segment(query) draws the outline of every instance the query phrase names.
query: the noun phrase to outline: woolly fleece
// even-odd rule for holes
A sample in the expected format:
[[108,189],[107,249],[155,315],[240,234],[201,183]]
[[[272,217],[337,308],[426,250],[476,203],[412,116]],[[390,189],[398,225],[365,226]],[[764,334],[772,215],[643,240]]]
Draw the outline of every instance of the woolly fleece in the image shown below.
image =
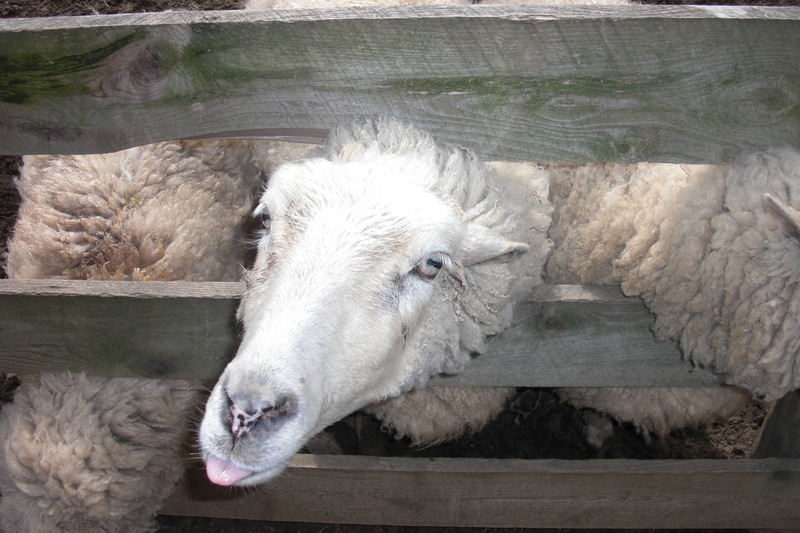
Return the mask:
[[67,156],[26,156],[17,185],[21,196],[19,218],[8,246],[7,273],[12,279],[65,278],[69,279],[198,280],[238,279],[246,260],[245,233],[242,223],[252,209],[259,170],[250,162],[250,144],[243,142],[171,142],[159,143],[108,154]]
[[184,469],[179,450],[185,438],[186,419],[196,396],[195,387],[183,382],[115,378],[111,379],[93,379],[81,374],[43,374],[37,382],[23,384],[15,393],[14,402],[0,410],[0,441],[3,445],[3,466],[0,471],[2,530],[9,532],[110,532],[149,531],[157,507],[173,490]]
[[[656,164],[551,166],[551,198],[556,212],[550,234],[557,245],[546,269],[549,282],[593,284],[620,284],[627,295],[640,296],[656,316],[655,329],[658,338],[678,340],[685,357],[720,374],[727,383],[744,388],[771,401],[800,385],[798,315],[795,289],[800,272],[800,249],[793,229],[765,203],[765,192],[792,208],[800,204],[800,153],[778,149],[750,156],[730,166]],[[599,390],[575,389],[561,391],[562,397],[579,406],[592,406],[657,433],[730,414],[741,406],[746,396],[734,388],[702,390],[658,389],[652,391],[611,389]]]
[[[243,239],[261,174],[251,160],[248,142],[165,142],[104,155],[26,157],[18,184],[22,200],[15,234],[9,244],[8,271],[11,278],[163,280],[176,279],[229,281],[239,279],[247,254]],[[155,514],[184,471],[180,451],[195,405],[197,385],[178,380],[111,379],[72,374],[44,375],[37,381],[24,384],[0,415],[0,444],[4,453],[0,465],[0,526],[6,531],[131,531],[152,531]]]

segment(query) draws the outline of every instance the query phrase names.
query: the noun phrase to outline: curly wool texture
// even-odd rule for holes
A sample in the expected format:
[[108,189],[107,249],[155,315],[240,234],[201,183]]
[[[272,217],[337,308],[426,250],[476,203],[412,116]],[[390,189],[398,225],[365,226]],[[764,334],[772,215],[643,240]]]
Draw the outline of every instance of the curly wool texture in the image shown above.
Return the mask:
[[[798,343],[797,305],[794,293],[800,269],[800,246],[785,220],[766,207],[764,193],[769,193],[791,208],[799,204],[800,154],[791,150],[770,150],[726,167],[661,164],[564,166],[552,167],[551,195],[555,210],[551,235],[557,246],[546,268],[549,281],[592,284],[622,283],[624,293],[641,297],[656,316],[655,330],[658,338],[678,340],[685,357],[720,374],[727,383],[744,388],[768,399],[775,399],[800,385],[800,368],[797,363]],[[571,389],[562,391],[562,397],[580,406],[596,406],[623,420],[639,420],[642,427],[658,433],[730,414],[742,405],[745,395],[733,388],[703,390],[666,388],[652,391]]]
[[[416,360],[421,362],[410,387],[423,387],[431,374],[460,372],[473,356],[484,351],[487,337],[509,328],[515,304],[527,296],[532,287],[542,282],[541,274],[552,245],[546,234],[551,219],[546,172],[538,165],[503,163],[484,165],[470,151],[436,143],[430,135],[400,121],[387,120],[340,127],[332,132],[324,151],[332,161],[349,161],[371,150],[404,158],[411,154],[416,165],[433,170],[418,174],[428,176],[428,185],[440,197],[453,203],[464,222],[479,224],[510,240],[527,244],[527,253],[510,253],[501,260],[482,261],[478,258],[463,268],[460,280],[452,278],[439,285],[425,324],[410,348],[418,352]],[[406,435],[422,445],[437,442],[479,429],[500,412],[513,389],[432,387],[389,399],[368,409],[401,436]]]
[[433,386],[420,389],[416,389],[402,395],[368,407],[366,411],[375,415],[383,424],[385,430],[394,431],[398,438],[409,437],[414,445],[421,446],[434,445],[467,434],[478,432],[502,412],[507,401],[515,392],[515,388],[499,387],[466,387]]
[[620,421],[632,423],[641,433],[665,436],[673,430],[705,424],[718,419],[727,419],[743,408],[749,400],[750,394],[745,390],[734,387],[659,387],[637,388],[611,387],[607,388],[564,388],[557,391],[559,398],[577,408],[588,408],[610,415]]
[[3,445],[3,466],[0,470],[0,485],[2,492],[2,524],[5,531],[54,532],[61,531],[76,532],[91,531],[120,532],[149,530],[154,513],[152,501],[161,502],[171,493],[184,468],[179,456],[185,430],[183,421],[196,396],[195,388],[187,383],[117,378],[111,379],[91,379],[81,374],[43,374],[37,382],[23,384],[16,392],[13,404],[0,410],[0,441]]
[[258,170],[250,162],[250,146],[247,142],[164,142],[108,154],[73,156],[26,156],[18,183],[21,199],[19,218],[8,246],[7,272],[10,278],[25,279],[41,278],[162,280],[177,279],[197,281],[204,280],[237,279],[246,260],[242,222],[252,209]]
[[[157,280],[179,279],[231,281],[239,278],[248,253],[244,244],[245,227],[258,187],[260,173],[251,162],[248,142],[165,142],[104,155],[26,157],[18,184],[22,199],[20,214],[8,252],[8,271],[11,278],[47,278]],[[4,454],[0,463],[0,526],[6,531],[82,532],[87,531],[152,531],[154,515],[184,472],[180,451],[195,404],[197,384],[174,380],[114,379],[63,374],[24,384],[0,414],[0,442]]]

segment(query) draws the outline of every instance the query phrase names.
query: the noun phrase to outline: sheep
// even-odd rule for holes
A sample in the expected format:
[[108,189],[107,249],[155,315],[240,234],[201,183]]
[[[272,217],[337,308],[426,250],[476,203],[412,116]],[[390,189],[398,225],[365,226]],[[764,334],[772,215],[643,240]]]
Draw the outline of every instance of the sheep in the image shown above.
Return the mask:
[[[386,389],[378,391],[370,391],[359,396],[333,408],[334,401],[327,398],[314,400],[324,404],[325,408],[331,407],[331,412],[319,413],[319,418],[303,430],[297,442],[303,441],[319,429],[325,420],[331,421],[339,416],[366,402],[378,401],[367,408],[382,418],[387,426],[394,427],[400,434],[407,434],[420,442],[429,442],[449,437],[462,431],[466,428],[477,428],[497,411],[497,406],[501,405],[508,393],[508,389],[488,389],[475,388],[468,391],[444,388],[410,389],[423,386],[429,375],[440,371],[457,372],[467,360],[466,354],[472,351],[479,352],[483,347],[483,339],[494,331],[500,331],[507,323],[510,304],[522,297],[523,290],[540,281],[537,274],[530,274],[536,270],[536,265],[526,265],[527,274],[518,282],[505,281],[509,286],[509,294],[482,294],[480,296],[500,299],[501,303],[491,302],[500,306],[500,311],[494,316],[496,309],[490,307],[491,320],[501,319],[491,325],[481,324],[476,335],[472,330],[457,331],[458,335],[465,335],[458,346],[444,346],[445,350],[441,352],[453,356],[452,360],[435,362],[433,367],[411,365],[414,372],[425,371],[421,374],[412,376],[408,380],[388,385]],[[86,242],[79,241],[64,243],[72,246],[71,252],[58,252],[63,255],[81,256],[83,262],[76,266],[71,266],[67,274],[71,276],[82,269],[83,275],[95,277],[111,278],[156,279],[164,276],[179,279],[209,279],[207,275],[194,272],[182,272],[181,261],[153,260],[154,257],[170,257],[165,250],[167,240],[149,240],[140,232],[135,243],[127,245],[130,250],[124,257],[120,254],[118,261],[106,260],[105,252],[91,252],[99,254],[97,259],[86,258],[85,251],[96,248]],[[541,262],[547,255],[549,244],[544,234],[549,219],[546,210],[544,215],[531,213],[517,214],[520,218],[528,217],[537,221],[535,226],[538,250],[536,254],[529,252],[525,253],[525,247],[515,242],[511,250],[498,255],[506,262],[495,264],[460,264],[456,261],[440,261],[432,257],[433,263],[418,264],[417,271],[421,277],[423,271],[442,270],[442,275],[435,275],[436,283],[441,283],[441,279],[445,273],[460,281],[476,282],[476,286],[483,290],[481,283],[486,281],[485,270],[506,269],[520,261],[520,257],[534,257]],[[373,132],[377,138],[385,125],[378,124],[374,129],[367,127],[358,134],[351,133],[343,134],[348,128],[338,129],[324,154],[324,161],[345,165],[355,164],[363,158],[375,157],[381,159],[406,161],[404,153],[394,153],[391,148],[387,154],[378,149],[379,154],[373,154],[374,148],[364,144],[379,143],[377,139],[368,138]],[[237,442],[246,442],[243,439],[259,434],[265,425],[276,426],[280,428],[294,424],[293,418],[299,418],[299,405],[294,405],[289,399],[298,400],[299,396],[286,394],[286,391],[278,391],[275,403],[262,417],[253,418],[253,413],[248,413],[248,409],[235,406],[228,410],[233,418],[230,424],[230,429],[239,435]],[[227,458],[212,454],[207,456],[209,463],[209,474],[213,481],[223,484],[247,484],[259,482],[272,476],[275,472],[262,471],[250,473],[250,464],[229,462]],[[401,353],[405,353],[405,344],[411,340],[411,348],[421,348],[424,344],[421,339],[440,339],[435,335],[427,331],[429,324],[425,324],[416,332],[406,323],[407,329],[401,329],[400,340]],[[250,278],[251,286],[248,293],[249,301],[257,301],[263,297],[271,297],[271,294],[260,294],[264,289],[264,282],[272,278],[272,274],[266,275],[264,279],[259,279],[259,275],[264,274],[265,265],[261,265],[261,272],[257,266]],[[535,185],[513,185],[503,182],[502,187],[527,188],[530,196],[541,206],[545,206],[546,184],[542,179]],[[209,419],[213,431],[214,424],[222,425],[224,430],[226,413],[225,408],[220,409],[220,402],[216,399],[216,404],[209,400],[209,409],[212,413],[211,417],[207,414],[203,425]],[[431,289],[429,294],[419,291],[415,295],[414,304],[401,311],[409,313],[411,317],[421,320],[418,316],[420,302],[425,300],[424,295],[432,299],[439,293]],[[255,316],[259,319],[264,312],[255,310],[251,304],[249,317],[246,304],[242,309],[242,317],[246,324],[252,324]],[[462,218],[461,222],[484,218],[489,219],[488,212],[480,215],[474,215],[474,219],[465,218],[470,214],[466,213],[458,213]],[[473,166],[468,160],[465,164],[469,175],[481,175],[485,170],[473,171]],[[284,455],[275,459],[279,470],[289,455]],[[533,168],[537,174],[543,170],[534,164],[523,168],[526,173]],[[284,176],[294,166],[290,165],[278,171],[278,176]],[[300,166],[319,164],[319,160],[310,160],[296,164]],[[467,300],[467,308],[457,309],[467,313],[476,312]],[[138,197],[132,195],[128,200],[133,206],[141,202]],[[479,237],[487,238],[490,243],[495,244],[494,237],[491,232]],[[449,420],[442,421],[440,406],[448,413]],[[431,408],[431,413],[420,414],[420,407]],[[409,153],[425,158],[415,147]],[[425,354],[409,354],[408,357],[420,357],[431,354],[425,351]],[[34,267],[42,272],[49,271],[49,266]],[[495,173],[501,173],[502,165],[495,164]],[[458,235],[450,235],[454,239],[447,243],[455,245]],[[464,159],[469,160],[469,156],[452,156],[459,160]],[[361,136],[366,130],[370,131],[366,140]],[[78,388],[87,388],[90,386],[79,382]],[[271,219],[265,219],[270,226],[274,223]],[[32,264],[32,260],[21,262],[27,265]],[[357,154],[350,152],[354,144]],[[55,268],[53,275],[62,275]],[[533,188],[538,187],[539,192],[530,192]],[[281,398],[287,398],[287,403],[277,400]],[[211,420],[214,412],[217,416],[217,420]],[[457,286],[451,279],[450,287]],[[467,153],[455,149],[454,153]],[[231,401],[236,394],[229,394]],[[426,136],[414,131],[414,135]],[[132,271],[128,271],[131,265],[135,265]],[[335,398],[336,402],[340,402],[342,398]],[[131,254],[138,259],[131,260]],[[353,376],[348,376],[349,379],[358,379]],[[239,479],[233,479],[239,476],[246,476]],[[76,520],[86,521],[85,517]],[[461,203],[462,211],[465,204]],[[436,267],[440,262],[442,267]],[[465,418],[458,417],[465,414]],[[457,274],[463,277],[458,279]],[[435,313],[438,309],[429,312]],[[429,141],[419,142],[425,144]]]
[[[477,432],[503,410],[507,401],[516,391],[513,387],[474,387],[432,386],[412,390],[398,396],[365,406],[363,411],[373,415],[382,423],[384,431],[394,434],[396,438],[408,437],[415,446],[428,446],[458,437],[464,434]],[[504,180],[527,180],[535,198],[533,213],[544,213],[545,218],[537,220],[538,227],[544,228],[548,222],[547,215],[549,209],[544,200],[547,196],[546,182],[541,167],[528,163],[486,163]],[[253,152],[253,159],[266,176],[270,175],[281,162],[288,162],[307,157],[316,150],[316,145],[280,142],[260,143]],[[322,449],[324,435],[320,433],[319,438],[313,442],[315,448]]]
[[[244,141],[232,142],[165,142],[103,155],[25,157],[18,184],[21,196],[20,216],[8,246],[7,268],[10,279],[48,278],[138,280],[238,280],[250,253],[244,243],[246,224],[256,196],[261,172],[251,159],[250,145]],[[197,407],[199,384],[184,381],[89,377],[81,373],[42,374],[38,380],[24,383],[0,412],[0,441],[3,450],[0,465],[0,527],[5,531],[151,531],[155,514],[184,472],[181,453],[190,420]]]
[[[206,149],[212,143],[164,143],[100,156],[28,157],[19,185],[23,190],[23,208],[7,260],[10,278],[132,279],[141,281],[160,279],[236,279],[243,257],[235,243],[241,235],[199,245],[199,228],[225,235],[238,225],[247,202],[240,187],[229,187],[230,195],[215,196],[231,183],[223,174],[242,174],[242,183],[250,184],[254,174],[241,143],[218,144],[216,149]],[[0,471],[0,524],[7,529],[68,531],[99,527],[109,530],[148,530],[152,516],[180,476],[178,444],[182,439],[182,422],[194,402],[196,385],[183,382],[111,379],[65,374],[54,377],[47,375],[18,389],[15,403],[6,407],[0,419],[0,442],[4,442],[4,456]],[[440,408],[435,434],[458,434],[468,427],[475,429],[500,408],[512,389],[476,388],[471,396],[475,408],[463,401],[456,403],[464,413],[478,412],[465,420],[455,409],[446,425]],[[252,163],[268,174],[277,161],[296,158],[308,148],[263,142]],[[389,403],[377,407],[388,424],[423,441],[418,415],[391,408]],[[103,442],[113,443],[122,436],[141,432],[143,442],[133,439],[130,446],[109,445],[92,447],[93,469],[81,469],[86,442],[110,434]],[[124,405],[140,405],[141,424],[107,425],[103,413],[125,413]],[[425,395],[453,402],[453,389],[444,388],[410,394],[403,406],[407,411],[417,403],[430,404]],[[202,219],[176,220],[172,206],[176,200],[187,208],[193,204],[198,215],[207,207],[216,211]],[[221,187],[208,190],[209,181],[200,182],[201,196],[188,176],[198,170],[215,174]],[[51,463],[40,461],[56,448],[75,461],[53,471]],[[137,476],[118,476],[119,465],[136,463]],[[68,411],[77,405],[90,423],[81,425]],[[47,435],[49,439],[32,448],[33,435]],[[147,193],[166,189],[175,194],[150,197]],[[153,182],[145,173],[149,171],[165,180]],[[40,411],[60,420],[49,424]],[[226,214],[215,210],[226,203],[231,209]],[[152,405],[167,406],[168,416]],[[84,480],[80,488],[74,488],[74,479]],[[165,425],[177,431],[163,431]],[[219,226],[209,227],[212,219]]]
[[[17,185],[21,196],[20,216],[8,245],[7,270],[10,278],[23,279],[58,278],[78,279],[185,280],[235,280],[241,275],[240,265],[246,262],[245,231],[242,225],[249,207],[248,200],[261,175],[251,159],[250,145],[242,141],[221,142],[164,142],[96,156],[26,156]],[[206,242],[209,232],[223,227],[228,238]]]
[[[417,445],[434,444],[479,429],[501,411],[506,400],[514,391],[509,388],[490,388],[428,387],[414,390],[369,406],[365,410],[377,416],[387,430],[394,431],[398,437],[407,436]],[[663,434],[674,428],[696,425],[719,416],[728,416],[741,407],[747,395],[738,390],[711,388],[702,390],[652,389],[635,391],[615,389],[564,389],[560,391],[561,398],[579,407],[592,407],[605,412],[613,412],[618,419],[632,422],[646,434],[652,432]],[[403,2],[392,0],[247,0],[247,9],[364,5],[396,5]],[[569,5],[577,2],[541,0],[525,1],[486,0],[483,4],[517,3],[551,5]],[[628,0],[582,0],[576,3],[596,5],[628,5]],[[672,165],[640,165],[640,171],[646,169],[669,174],[679,167]],[[607,400],[618,396],[634,395],[643,402],[616,401],[617,408]],[[573,171],[570,165],[550,165],[547,170],[556,174]],[[669,410],[663,408],[665,397],[680,408]],[[514,164],[494,163],[500,168],[513,173]],[[550,282],[570,282],[566,277],[550,276]],[[580,168],[596,172],[604,167],[588,165]],[[585,283],[607,283],[611,281],[594,278]],[[582,256],[575,254],[569,260],[580,261]],[[468,1],[434,2],[435,3],[472,3]],[[623,170],[631,167],[618,165]]]
[[552,282],[592,284],[620,284],[627,295],[640,296],[656,317],[654,329],[659,339],[677,339],[685,356],[696,365],[715,370],[730,387],[699,389],[671,388],[639,389],[561,389],[560,396],[577,407],[592,407],[658,435],[736,412],[752,394],[770,401],[800,386],[800,367],[797,363],[798,342],[797,305],[793,290],[800,274],[800,218],[796,210],[800,180],[800,153],[790,149],[775,149],[751,155],[729,166],[663,164],[550,166],[550,190],[554,213],[550,235],[556,245],[547,265],[546,278]]
[[[717,418],[730,416],[748,401],[748,393],[740,389],[715,387],[703,389],[660,388],[642,389],[561,389],[560,398],[580,408],[590,407],[612,414],[619,420],[631,422],[647,436],[651,433],[662,435],[673,429],[697,425]],[[392,429],[400,436],[409,436],[415,444],[432,444],[458,435],[464,431],[474,431],[493,418],[501,409],[504,401],[511,393],[510,389],[470,389],[430,387],[413,391],[366,408],[382,420],[387,429]],[[355,3],[373,5],[399,4],[395,1],[368,0],[360,2],[329,0],[248,0],[248,8],[283,7],[318,7],[322,5],[351,5]],[[667,176],[682,171],[680,166],[643,164],[638,166],[617,165],[615,172],[651,173]],[[568,165],[550,165],[547,170],[554,173],[556,181],[559,175],[569,175],[577,169],[602,176],[608,169],[601,165],[572,166]],[[594,264],[596,259],[581,255],[582,249],[569,252],[564,247],[566,262]],[[514,3],[564,5],[575,3],[570,1],[547,1],[488,0],[480,3]],[[626,0],[594,0],[590,2],[581,0],[576,3],[597,5],[623,5],[631,3]],[[576,282],[573,276],[561,275],[553,268],[548,280],[555,283]],[[587,284],[614,283],[620,281],[596,276],[584,278],[582,282]],[[555,236],[556,245],[559,249],[564,241]],[[556,221],[553,234],[558,235],[560,224]]]
[[[506,402],[516,390],[509,387],[470,387],[434,386],[415,389],[400,395],[365,407],[364,411],[375,415],[382,423],[385,430],[394,433],[397,438],[408,437],[414,445],[425,446],[438,443],[480,430],[487,423],[493,419],[504,409]],[[469,4],[478,3],[471,0],[245,0],[243,8],[248,10],[271,9],[370,6]],[[572,5],[622,5],[630,3],[625,0],[482,0],[480,4]],[[538,183],[543,184],[543,169],[539,164],[516,162],[489,162],[495,171],[508,177],[515,176],[536,175]],[[548,210],[543,201],[544,185],[537,185],[539,189],[535,209],[541,212]],[[300,156],[303,148],[293,148],[293,155]],[[277,159],[271,156],[271,163]]]
[[[546,179],[539,173],[504,178],[479,162],[469,150],[437,143],[430,135],[398,119],[376,118],[334,127],[318,156],[281,166],[269,177],[268,186],[254,213],[265,223],[253,269],[245,275],[247,287],[238,312],[244,328],[241,345],[210,394],[198,435],[209,479],[219,485],[255,485],[277,476],[305,442],[331,423],[356,410],[424,386],[431,375],[459,372],[475,353],[484,351],[486,339],[509,326],[515,303],[539,283],[551,245],[546,233],[550,221]],[[414,420],[423,430],[437,420]]]

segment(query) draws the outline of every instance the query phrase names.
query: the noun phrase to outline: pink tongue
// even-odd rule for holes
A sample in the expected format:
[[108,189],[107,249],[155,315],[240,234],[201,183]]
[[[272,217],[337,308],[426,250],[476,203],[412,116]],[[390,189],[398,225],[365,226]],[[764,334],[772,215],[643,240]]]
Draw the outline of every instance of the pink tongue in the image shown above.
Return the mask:
[[209,454],[206,461],[206,470],[208,478],[212,483],[223,486],[229,486],[250,475],[252,471],[236,466],[229,462]]

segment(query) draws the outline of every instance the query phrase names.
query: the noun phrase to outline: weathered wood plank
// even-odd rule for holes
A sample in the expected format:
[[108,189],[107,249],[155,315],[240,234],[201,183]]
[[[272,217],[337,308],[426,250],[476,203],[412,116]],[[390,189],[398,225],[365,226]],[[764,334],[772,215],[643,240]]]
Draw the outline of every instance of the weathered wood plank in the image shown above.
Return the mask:
[[800,520],[800,459],[719,461],[713,460],[657,461],[613,460],[573,461],[563,460],[415,459],[298,455],[285,475],[258,490],[236,491],[211,487],[200,471],[194,470],[161,512],[165,514],[190,515],[282,521],[308,521],[330,523],[482,527],[635,528],[795,528]]
[[[0,297],[0,365],[1,371],[27,374],[42,371],[83,370],[95,375],[161,377],[212,379],[219,375],[235,352],[237,344],[237,327],[235,319],[236,298],[197,298],[191,294],[171,297],[156,290],[157,298],[143,298],[133,286],[132,296],[107,295],[101,296],[89,295],[96,283],[86,282],[87,294],[70,296],[52,295],[27,295],[13,294]],[[3,280],[3,285],[16,283]]]
[[[210,282],[164,281],[129,282],[93,280],[89,281],[52,279],[38,279],[36,280],[0,280],[0,296],[51,296],[62,297],[79,296],[138,298],[160,299],[165,298],[189,298],[230,299],[237,300],[241,298],[245,287],[244,282]],[[580,290],[580,286],[563,286],[572,287]]]
[[432,384],[516,386],[578,387],[607,386],[692,386],[717,384],[717,379],[708,372],[692,369],[690,365],[681,361],[681,355],[676,345],[670,342],[655,342],[650,327],[654,318],[638,300],[613,302],[591,302],[525,303],[517,308],[514,326],[491,340],[486,353],[472,360],[465,372],[456,376],[433,379]]
[[111,150],[175,137],[263,135],[304,140],[319,138],[334,121],[381,113],[409,119],[446,140],[475,148],[483,158],[520,160],[721,162],[740,152],[778,145],[800,145],[800,8],[686,7],[633,6],[591,7],[438,6],[259,12],[188,12],[65,18],[0,20],[0,153],[76,153]]
[[754,447],[755,449],[752,455],[755,458],[778,457],[789,458],[800,458],[800,390],[796,390],[787,394],[775,404],[762,424],[758,440]]
[[[0,280],[0,295],[63,296],[81,296],[147,298],[224,298],[240,299],[245,289],[245,282],[200,282],[178,281],[154,281],[142,282],[90,280],[44,279],[32,279],[28,280]],[[540,285],[532,289],[530,300],[542,303],[568,302],[603,303],[631,303],[637,300],[623,296],[618,288],[607,286],[556,285]]]
[[[58,281],[54,280],[0,280],[0,371],[28,374],[46,370],[84,370],[92,374],[214,380],[235,352],[238,340],[235,310],[244,285],[235,283]],[[517,386],[695,386],[717,384],[716,378],[708,372],[693,370],[681,360],[675,344],[655,342],[649,330],[652,317],[637,299],[624,298],[616,288],[604,287],[544,286],[534,289],[531,302],[520,305],[513,328],[491,340],[487,352],[473,360],[461,375],[434,379],[437,384]]]

